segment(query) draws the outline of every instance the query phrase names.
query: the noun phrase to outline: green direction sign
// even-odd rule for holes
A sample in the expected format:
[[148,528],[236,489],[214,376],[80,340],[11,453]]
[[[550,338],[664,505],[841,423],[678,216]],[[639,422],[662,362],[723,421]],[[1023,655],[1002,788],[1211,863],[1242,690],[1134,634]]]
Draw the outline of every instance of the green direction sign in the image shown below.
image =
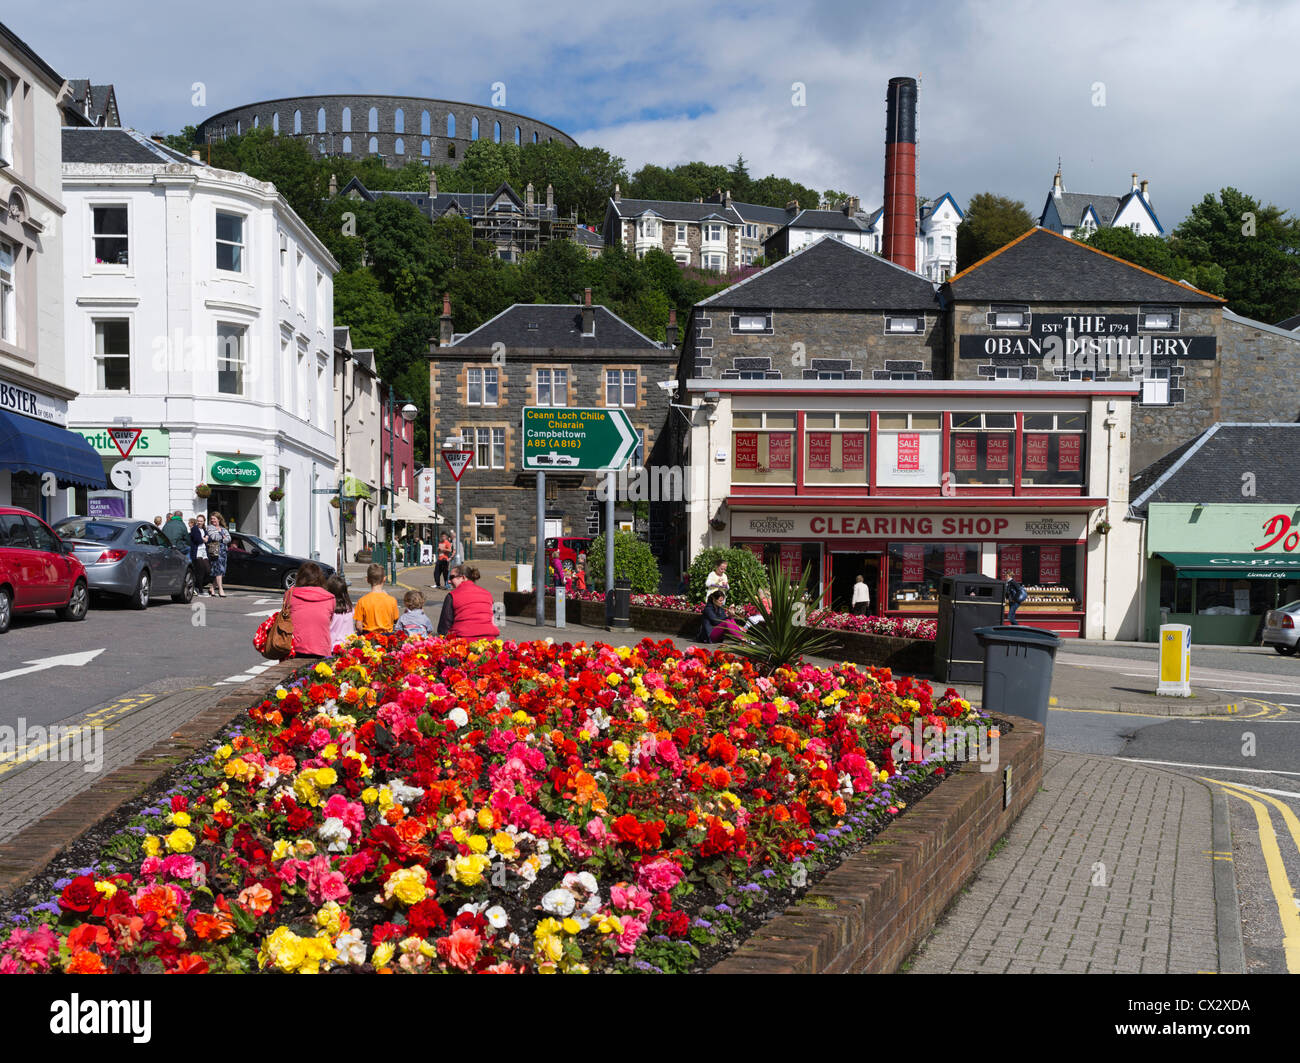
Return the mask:
[[257,460],[244,460],[210,456],[210,474],[212,481],[218,484],[231,484],[239,486],[255,486],[261,479],[261,466]]
[[624,410],[610,408],[525,407],[522,414],[523,438],[523,469],[535,471],[600,471],[621,468],[628,460],[640,438]]

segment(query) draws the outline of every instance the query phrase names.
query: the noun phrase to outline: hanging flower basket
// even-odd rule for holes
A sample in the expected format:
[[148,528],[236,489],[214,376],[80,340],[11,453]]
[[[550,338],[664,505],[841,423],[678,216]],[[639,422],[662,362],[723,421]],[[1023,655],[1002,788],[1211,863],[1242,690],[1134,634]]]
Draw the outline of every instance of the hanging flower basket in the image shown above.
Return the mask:
[[211,494],[212,488],[205,483],[200,482],[195,489],[195,494],[197,497],[207,499]]
[[335,495],[330,498],[329,504],[336,509],[340,507],[339,497]]
[[1110,522],[1106,520],[1101,520],[1096,526],[1096,532],[1100,535],[1107,535],[1111,530],[1112,526]]
[[282,487],[277,486],[270,491],[268,495],[269,499],[273,502],[280,502],[284,497],[285,493]]

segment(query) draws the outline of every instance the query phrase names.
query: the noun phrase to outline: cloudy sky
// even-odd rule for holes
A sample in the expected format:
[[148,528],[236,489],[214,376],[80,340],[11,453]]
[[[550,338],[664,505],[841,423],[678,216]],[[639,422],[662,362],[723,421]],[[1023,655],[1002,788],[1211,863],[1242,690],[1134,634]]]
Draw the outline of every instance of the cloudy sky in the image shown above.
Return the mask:
[[[693,160],[728,163],[743,153],[753,177],[775,172],[820,189],[839,188],[877,206],[883,177],[884,95],[889,77],[907,74],[921,79],[918,125],[919,190],[932,198],[949,191],[963,204],[981,190],[1019,198],[1037,215],[1060,157],[1067,190],[1111,194],[1126,192],[1132,171],[1150,179],[1152,199],[1168,229],[1204,194],[1228,185],[1300,213],[1295,126],[1300,74],[1293,47],[1300,36],[1300,4],[1283,0],[1214,3],[1197,0],[1090,0],[1089,4],[984,0],[935,3],[820,0],[739,4],[700,0],[456,3],[347,0],[235,0],[199,5],[66,1],[10,10],[5,22],[62,75],[114,82],[124,122],[146,132],[174,132],[217,111],[257,100],[321,93],[409,94],[487,104],[495,82],[505,83],[508,109],[554,123],[582,143],[604,146],[636,167]],[[191,104],[196,81],[206,88],[206,106]]]

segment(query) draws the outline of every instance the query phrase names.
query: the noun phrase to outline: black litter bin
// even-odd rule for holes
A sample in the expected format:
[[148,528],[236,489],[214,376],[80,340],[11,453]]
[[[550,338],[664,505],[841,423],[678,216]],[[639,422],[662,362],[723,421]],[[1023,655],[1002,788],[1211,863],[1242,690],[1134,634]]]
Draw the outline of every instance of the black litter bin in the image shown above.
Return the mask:
[[611,629],[626,629],[630,628],[631,581],[627,579],[615,579],[609,615],[609,625]]
[[934,674],[936,682],[978,682],[983,674],[984,654],[975,635],[975,628],[1000,624],[1002,617],[1004,581],[976,574],[960,576],[942,578],[939,590],[939,606],[934,664]]
[[984,650],[982,711],[991,714],[1007,714],[1028,718],[1046,725],[1055,655],[1061,641],[1059,636],[1047,630],[1019,625],[999,625],[977,629],[975,634]]

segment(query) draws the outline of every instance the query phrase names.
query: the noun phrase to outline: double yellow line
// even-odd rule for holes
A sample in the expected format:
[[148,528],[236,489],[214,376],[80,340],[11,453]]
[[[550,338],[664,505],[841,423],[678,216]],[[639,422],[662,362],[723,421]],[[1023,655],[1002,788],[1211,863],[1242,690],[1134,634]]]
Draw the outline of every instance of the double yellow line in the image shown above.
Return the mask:
[[1287,875],[1276,833],[1264,801],[1278,810],[1296,848],[1300,853],[1300,821],[1290,807],[1275,798],[1232,783],[1202,777],[1202,781],[1219,786],[1225,793],[1246,802],[1254,811],[1258,826],[1261,849],[1281,921],[1285,962],[1289,973],[1300,974],[1300,907]]
[[1203,719],[1221,719],[1230,717],[1237,719],[1275,719],[1286,715],[1289,710],[1283,705],[1244,697],[1239,704],[1253,707],[1255,711],[1244,713],[1240,710],[1238,703],[1227,705],[1223,716],[1218,715],[1199,717]]

